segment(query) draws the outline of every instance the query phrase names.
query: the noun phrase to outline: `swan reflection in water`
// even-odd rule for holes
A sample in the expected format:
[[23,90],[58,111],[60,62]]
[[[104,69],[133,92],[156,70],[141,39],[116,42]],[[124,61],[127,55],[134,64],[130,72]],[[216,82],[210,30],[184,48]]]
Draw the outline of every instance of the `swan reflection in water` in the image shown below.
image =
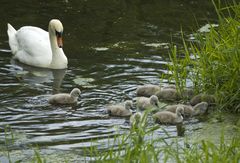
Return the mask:
[[17,79],[19,80],[23,80],[28,83],[32,85],[47,83],[53,82],[52,85],[52,94],[55,94],[60,92],[60,88],[65,75],[67,69],[53,69],[39,68],[31,66],[21,63],[18,61],[14,59],[12,59],[11,62],[12,68],[15,70],[13,71],[15,74]]

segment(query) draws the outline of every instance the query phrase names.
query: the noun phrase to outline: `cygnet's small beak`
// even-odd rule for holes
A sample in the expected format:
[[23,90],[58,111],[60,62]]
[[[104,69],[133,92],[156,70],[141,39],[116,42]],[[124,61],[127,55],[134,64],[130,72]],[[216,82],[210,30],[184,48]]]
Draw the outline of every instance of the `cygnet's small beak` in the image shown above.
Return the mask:
[[185,114],[183,113],[181,113],[182,117],[185,118]]
[[64,33],[56,31],[57,43],[59,48],[62,48],[63,47],[63,43],[62,34]]

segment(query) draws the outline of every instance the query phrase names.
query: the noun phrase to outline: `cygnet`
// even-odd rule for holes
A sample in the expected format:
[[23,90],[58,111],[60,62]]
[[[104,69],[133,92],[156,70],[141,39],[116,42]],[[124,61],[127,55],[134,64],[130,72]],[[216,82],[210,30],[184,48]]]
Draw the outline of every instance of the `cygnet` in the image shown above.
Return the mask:
[[201,115],[207,112],[208,105],[206,102],[202,102],[198,104],[192,107],[193,106],[181,104],[173,105],[166,106],[166,107],[165,111],[169,111],[173,113],[176,113],[176,110],[178,106],[182,106],[184,109],[184,118],[188,118],[194,116]]
[[77,103],[78,97],[79,97],[81,93],[80,89],[76,88],[75,88],[69,93],[71,94],[63,93],[55,94],[51,96],[50,97],[48,100],[49,103],[52,104],[73,104]]
[[160,99],[170,101],[175,101],[180,99],[180,96],[176,89],[170,88],[166,88],[161,90],[157,92],[156,93],[155,95],[159,98],[157,99]]
[[145,84],[147,85],[138,86],[136,92],[137,96],[141,96],[150,97],[150,96],[155,94],[157,92],[161,90],[160,86],[151,84]]
[[155,108],[157,107],[158,109],[159,104],[158,106],[159,102],[158,97],[156,95],[152,95],[150,98],[144,97],[138,97],[136,98],[137,108],[141,109],[142,110],[150,108]]
[[171,124],[173,125],[178,124],[183,122],[183,119],[182,114],[184,114],[184,108],[182,106],[178,106],[176,112],[177,113],[173,113],[168,111],[161,111],[154,114],[153,117],[154,118],[156,122],[163,124]]
[[210,105],[215,104],[216,103],[216,99],[214,95],[203,94],[199,94],[195,96],[190,100],[190,104],[194,106],[195,105],[201,102],[206,102]]
[[108,110],[109,115],[116,116],[122,116],[120,117],[130,116],[132,115],[132,111],[131,108],[133,108],[133,104],[131,100],[128,100],[124,102],[124,105],[122,104],[111,105],[107,107],[107,112]]
[[135,114],[131,115],[130,120],[130,125],[133,126],[138,125],[140,123],[142,116],[141,112],[136,112]]

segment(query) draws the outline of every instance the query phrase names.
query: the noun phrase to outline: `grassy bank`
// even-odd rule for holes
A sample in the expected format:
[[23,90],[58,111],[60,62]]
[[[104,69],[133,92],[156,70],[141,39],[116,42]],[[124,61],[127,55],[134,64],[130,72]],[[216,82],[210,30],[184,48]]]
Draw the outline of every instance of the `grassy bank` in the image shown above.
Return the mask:
[[183,50],[173,45],[170,55],[171,60],[173,64],[169,65],[169,69],[172,73],[171,79],[175,81],[177,86],[181,89],[186,86],[186,80],[189,79],[193,84],[196,93],[203,93],[212,94],[217,97],[218,107],[221,110],[225,109],[231,111],[240,111],[240,71],[240,4],[234,3],[234,5],[222,8],[220,2],[214,4],[218,16],[218,27],[210,26],[209,32],[199,32],[194,34],[196,40],[191,42],[184,40],[185,36],[182,34],[183,42]]

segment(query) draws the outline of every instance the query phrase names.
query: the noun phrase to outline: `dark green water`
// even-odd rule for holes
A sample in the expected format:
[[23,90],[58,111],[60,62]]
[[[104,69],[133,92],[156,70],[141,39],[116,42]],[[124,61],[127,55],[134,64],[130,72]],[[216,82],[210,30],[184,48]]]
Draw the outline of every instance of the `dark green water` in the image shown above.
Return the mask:
[[[19,1],[9,0],[1,0],[0,13],[0,104],[0,146],[4,145],[4,127],[9,124],[13,131],[25,136],[13,148],[28,149],[28,145],[37,145],[49,149],[74,150],[91,146],[91,139],[99,141],[98,146],[104,149],[108,137],[112,137],[118,133],[127,132],[124,126],[128,126],[127,119],[108,117],[104,111],[106,104],[120,102],[135,97],[135,90],[138,85],[145,83],[159,84],[161,75],[167,73],[169,43],[173,42],[180,46],[181,40],[180,28],[190,37],[192,32],[197,30],[196,21],[201,26],[209,22],[216,23],[216,16],[211,1],[149,0],[115,0],[111,1],[105,0],[81,0],[77,1],[67,0],[40,1],[36,0],[31,1],[23,0]],[[48,23],[51,18],[58,18],[62,21],[64,28],[64,51],[69,60],[69,68],[65,70],[43,70],[15,63],[11,60],[12,55],[9,50],[7,32],[7,23],[11,23],[16,29],[26,25],[37,26],[47,30]],[[83,91],[77,107],[64,107],[48,106],[47,101],[48,96],[56,92],[70,92],[74,87],[78,87]],[[173,126],[165,128],[174,136],[176,136],[176,130]],[[195,119],[189,125],[198,127],[200,123]],[[164,136],[164,132],[156,131],[157,135]]]

